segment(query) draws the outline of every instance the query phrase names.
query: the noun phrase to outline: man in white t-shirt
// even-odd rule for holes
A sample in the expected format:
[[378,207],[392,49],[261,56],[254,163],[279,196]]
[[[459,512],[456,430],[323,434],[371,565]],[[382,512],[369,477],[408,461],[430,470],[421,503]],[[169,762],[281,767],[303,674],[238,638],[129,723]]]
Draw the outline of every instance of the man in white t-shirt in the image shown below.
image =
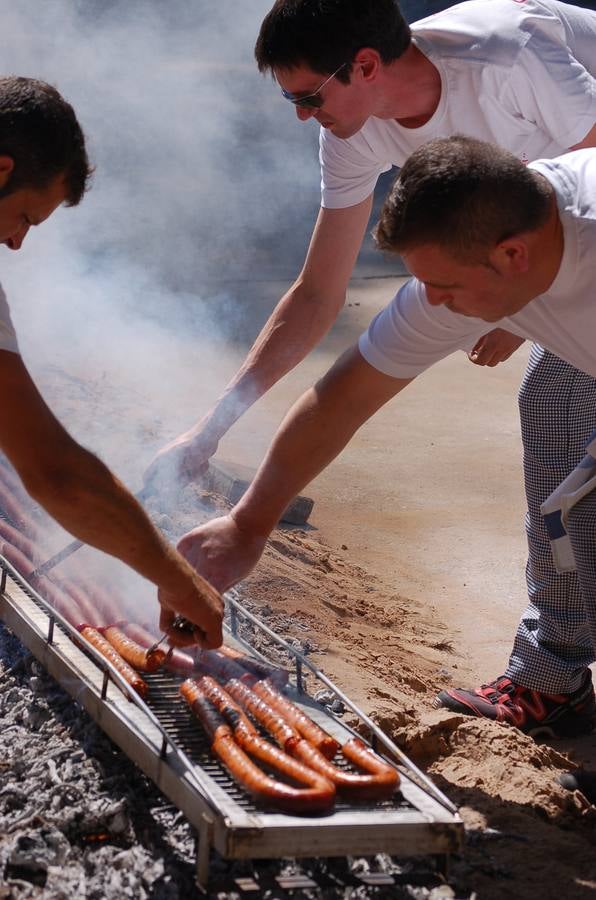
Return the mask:
[[[190,642],[198,640],[214,648],[222,643],[223,600],[160,534],[135,498],[99,459],[75,442],[52,413],[37,390],[21,358],[4,293],[0,287],[0,390],[3,402],[0,423],[0,447],[18,473],[29,493],[66,529],[81,540],[121,559],[157,585],[162,608],[161,627],[169,629],[177,611],[199,626]],[[21,248],[30,227],[43,223],[60,205],[75,206],[82,200],[91,173],[82,132],[72,108],[53,87],[31,78],[0,78],[0,242],[13,251]],[[175,631],[171,639],[178,644],[188,642]]]
[[[263,22],[255,51],[260,70],[272,72],[302,121],[314,118],[321,127],[322,205],[302,272],[270,317],[245,362],[213,409],[197,424],[162,451],[147,474],[150,479],[174,469],[185,479],[200,476],[223,434],[250,405],[309,352],[329,329],[343,305],[348,281],[369,220],[374,186],[380,173],[403,162],[411,152],[430,138],[462,132],[506,146],[524,162],[596,143],[596,14],[550,0],[471,0],[414,24],[411,36],[394,0],[327,0],[278,0]],[[520,397],[529,510],[528,531],[531,552],[527,575],[531,602],[521,622],[507,675],[530,690],[567,694],[577,690],[594,655],[585,621],[570,629],[566,614],[577,619],[582,597],[575,574],[562,578],[554,572],[538,505],[580,458],[589,432],[586,422],[596,400],[596,380],[537,347]],[[480,337],[470,357],[478,363],[494,365],[519,347],[520,337],[498,329]],[[556,421],[547,443],[539,436]],[[545,390],[550,398],[548,411],[540,401]]]
[[[289,501],[338,455],[361,425],[424,370],[453,351],[470,347],[486,330],[487,321],[525,338],[537,340],[570,363],[596,377],[596,309],[592,297],[596,268],[596,150],[587,149],[526,165],[493,144],[457,136],[431,142],[415,151],[404,166],[382,212],[376,236],[381,248],[400,253],[414,276],[374,320],[356,345],[345,353],[315,387],[305,393],[286,416],[251,487],[228,515],[211,521],[183,537],[178,547],[203,574],[224,589],[247,575],[258,561],[267,539]],[[564,695],[529,690],[504,677],[487,689],[448,692],[454,708],[515,725],[529,734],[574,735],[590,731],[596,722],[596,706],[590,668],[586,668],[576,689]],[[592,491],[571,509],[567,523],[584,592],[585,618],[596,646],[596,458]],[[596,428],[596,406],[589,425]]]

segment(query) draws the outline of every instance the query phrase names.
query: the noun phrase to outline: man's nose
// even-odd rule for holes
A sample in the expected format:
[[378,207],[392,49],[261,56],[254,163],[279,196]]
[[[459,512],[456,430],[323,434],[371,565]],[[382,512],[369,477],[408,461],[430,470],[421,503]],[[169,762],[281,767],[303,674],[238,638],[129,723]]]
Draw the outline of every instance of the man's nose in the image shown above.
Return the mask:
[[312,117],[315,114],[316,110],[315,108],[296,106],[296,112],[297,116],[300,121],[306,121]]
[[20,249],[29,230],[29,224],[23,224],[16,232],[5,241],[6,245],[12,250],[18,250]]

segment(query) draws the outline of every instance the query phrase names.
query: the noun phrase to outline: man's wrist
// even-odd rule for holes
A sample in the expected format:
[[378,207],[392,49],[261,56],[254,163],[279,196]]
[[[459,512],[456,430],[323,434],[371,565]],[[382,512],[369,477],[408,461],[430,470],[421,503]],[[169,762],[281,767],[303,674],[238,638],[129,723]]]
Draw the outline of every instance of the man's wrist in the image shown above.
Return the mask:
[[259,538],[267,539],[277,524],[281,513],[277,514],[267,513],[262,506],[258,508],[254,505],[243,503],[244,497],[231,509],[229,514],[239,531],[243,532],[255,538]]

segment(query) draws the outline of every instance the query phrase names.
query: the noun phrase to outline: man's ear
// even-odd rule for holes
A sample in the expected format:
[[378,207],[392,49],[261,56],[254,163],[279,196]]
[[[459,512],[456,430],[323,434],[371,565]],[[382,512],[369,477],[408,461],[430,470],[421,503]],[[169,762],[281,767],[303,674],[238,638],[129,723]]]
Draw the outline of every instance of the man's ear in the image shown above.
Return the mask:
[[5,189],[14,169],[14,161],[12,157],[4,155],[0,155],[0,189]]
[[527,272],[529,265],[529,252],[527,242],[517,236],[503,241],[496,246],[490,255],[490,262],[499,273],[504,276],[516,276]]
[[382,64],[380,54],[373,48],[361,48],[354,58],[352,65],[352,72],[356,69],[360,69],[365,80],[374,80],[379,72]]

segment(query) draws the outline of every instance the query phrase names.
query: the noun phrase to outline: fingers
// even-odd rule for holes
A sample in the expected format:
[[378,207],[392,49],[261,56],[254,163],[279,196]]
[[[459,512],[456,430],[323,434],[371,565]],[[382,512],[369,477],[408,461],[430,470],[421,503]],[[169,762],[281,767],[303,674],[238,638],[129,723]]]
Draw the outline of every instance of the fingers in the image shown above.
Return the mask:
[[516,350],[524,343],[524,339],[505,330],[497,328],[481,337],[468,355],[468,360],[477,365],[493,367],[509,359]]
[[221,621],[214,619],[213,624],[206,632],[202,626],[194,624],[192,629],[176,627],[175,622],[177,615],[174,611],[162,605],[160,615],[159,628],[166,635],[171,646],[182,648],[199,645],[202,649],[215,649],[223,644],[223,634]]

